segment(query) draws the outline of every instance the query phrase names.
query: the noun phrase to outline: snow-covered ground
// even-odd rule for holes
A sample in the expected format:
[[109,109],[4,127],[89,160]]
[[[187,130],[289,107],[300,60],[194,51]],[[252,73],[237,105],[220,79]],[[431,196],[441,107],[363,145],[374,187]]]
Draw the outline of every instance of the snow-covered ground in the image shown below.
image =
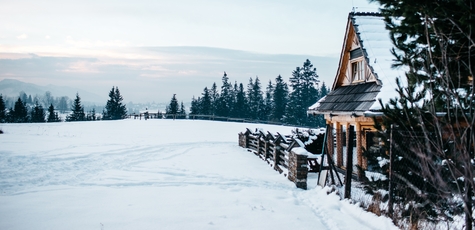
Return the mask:
[[253,154],[238,146],[238,133],[248,128],[258,128],[290,135],[290,127],[254,124],[181,120],[131,120],[66,123],[24,124],[0,124],[0,128],[6,133],[0,135],[0,230],[17,229],[180,229],[319,229],[396,229],[389,219],[375,216],[346,201],[340,201],[336,194],[327,195],[327,190],[311,185],[307,191],[296,189],[295,185]]

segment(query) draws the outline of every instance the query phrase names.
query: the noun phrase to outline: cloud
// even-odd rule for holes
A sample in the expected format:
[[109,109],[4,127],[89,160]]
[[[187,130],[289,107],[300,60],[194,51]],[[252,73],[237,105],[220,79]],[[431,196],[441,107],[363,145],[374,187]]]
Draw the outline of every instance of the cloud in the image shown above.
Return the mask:
[[226,71],[231,82],[247,84],[249,78],[258,76],[263,85],[281,75],[287,81],[296,67],[301,66],[306,59],[310,60],[316,68],[321,81],[325,81],[327,85],[331,85],[338,65],[338,59],[334,58],[303,55],[286,55],[264,54],[234,50],[206,47],[137,47],[133,48],[124,48],[102,49],[95,54],[93,48],[77,57],[66,57],[59,54],[52,56],[45,54],[11,55],[7,53],[0,53],[0,79],[11,78],[12,74],[19,80],[41,85],[52,84],[83,88],[97,94],[106,94],[112,85],[119,86],[127,101],[142,102],[167,102],[175,92],[185,102],[189,101],[194,96],[200,96],[204,87],[209,87],[215,82],[220,87],[223,72]]
[[82,61],[78,61],[70,63],[66,69],[59,70],[59,71],[66,72],[85,73],[99,73],[95,64],[95,62],[80,60]]
[[25,39],[29,36],[25,35],[27,34],[24,34],[17,36],[17,39],[21,39],[19,40]]
[[45,39],[50,39],[51,38],[48,34],[47,36],[46,34]]
[[123,47],[130,46],[130,43],[125,41],[119,40],[109,40],[105,41],[101,40],[96,40],[84,39],[78,40],[74,39],[70,36],[67,36],[66,39],[65,43],[68,45],[75,47],[84,48],[95,48],[99,47],[103,48],[118,47]]

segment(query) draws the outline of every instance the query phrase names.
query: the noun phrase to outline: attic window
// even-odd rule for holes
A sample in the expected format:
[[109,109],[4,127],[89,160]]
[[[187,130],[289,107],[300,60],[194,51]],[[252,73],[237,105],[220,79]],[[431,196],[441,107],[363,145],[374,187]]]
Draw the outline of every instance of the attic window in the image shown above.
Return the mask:
[[352,71],[352,80],[353,82],[358,81],[363,81],[364,79],[364,65],[363,61],[356,61],[351,63]]

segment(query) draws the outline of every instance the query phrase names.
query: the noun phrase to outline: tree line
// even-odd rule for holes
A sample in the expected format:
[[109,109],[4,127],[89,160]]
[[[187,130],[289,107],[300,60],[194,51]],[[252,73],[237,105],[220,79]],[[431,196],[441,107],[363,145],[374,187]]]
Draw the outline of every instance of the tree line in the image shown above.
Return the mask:
[[[33,105],[27,103],[29,99],[25,99],[27,94],[22,93],[14,104],[14,106],[7,109],[2,95],[0,93],[0,123],[22,123],[31,122],[35,123],[40,122],[58,122],[62,121],[52,102],[49,105],[47,112],[37,99]],[[102,117],[98,116],[97,115],[94,107],[90,112],[84,112],[84,107],[81,102],[81,99],[78,93],[72,103],[71,108],[71,113],[67,115],[65,121],[71,122],[72,121],[91,121],[103,119],[104,120],[111,120],[124,119],[127,114],[127,110],[125,104],[123,104],[123,98],[119,91],[118,87],[113,87],[109,93],[109,99],[107,102],[105,107],[102,112]]]
[[[72,104],[72,100],[67,96],[54,97],[50,91],[46,91],[43,95],[27,95],[24,91],[20,91],[19,98],[26,104],[30,107],[34,107],[37,102],[45,108],[52,104],[56,108],[54,109],[60,112],[60,113],[64,113],[70,110],[70,105]],[[6,108],[13,107],[18,98],[18,97],[11,97],[3,96],[3,100]]]
[[250,78],[245,89],[243,83],[231,83],[226,72],[224,72],[220,90],[214,82],[211,88],[205,87],[200,97],[197,98],[193,97],[191,102],[190,115],[211,115],[254,120],[278,122],[291,125],[321,127],[325,125],[325,121],[322,115],[311,117],[307,116],[307,108],[326,95],[329,91],[324,82],[318,87],[319,80],[316,70],[308,59],[304,62],[302,67],[298,67],[293,71],[288,84],[284,81],[281,75],[277,76],[274,82],[269,81],[264,91],[258,77]]

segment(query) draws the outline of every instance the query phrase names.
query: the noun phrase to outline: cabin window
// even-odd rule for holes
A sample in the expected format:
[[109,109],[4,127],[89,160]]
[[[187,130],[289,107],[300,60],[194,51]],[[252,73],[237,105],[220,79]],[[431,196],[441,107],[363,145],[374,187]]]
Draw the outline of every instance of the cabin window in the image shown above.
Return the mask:
[[363,81],[364,79],[364,65],[363,61],[359,61],[351,63],[352,67],[352,77],[353,81]]

